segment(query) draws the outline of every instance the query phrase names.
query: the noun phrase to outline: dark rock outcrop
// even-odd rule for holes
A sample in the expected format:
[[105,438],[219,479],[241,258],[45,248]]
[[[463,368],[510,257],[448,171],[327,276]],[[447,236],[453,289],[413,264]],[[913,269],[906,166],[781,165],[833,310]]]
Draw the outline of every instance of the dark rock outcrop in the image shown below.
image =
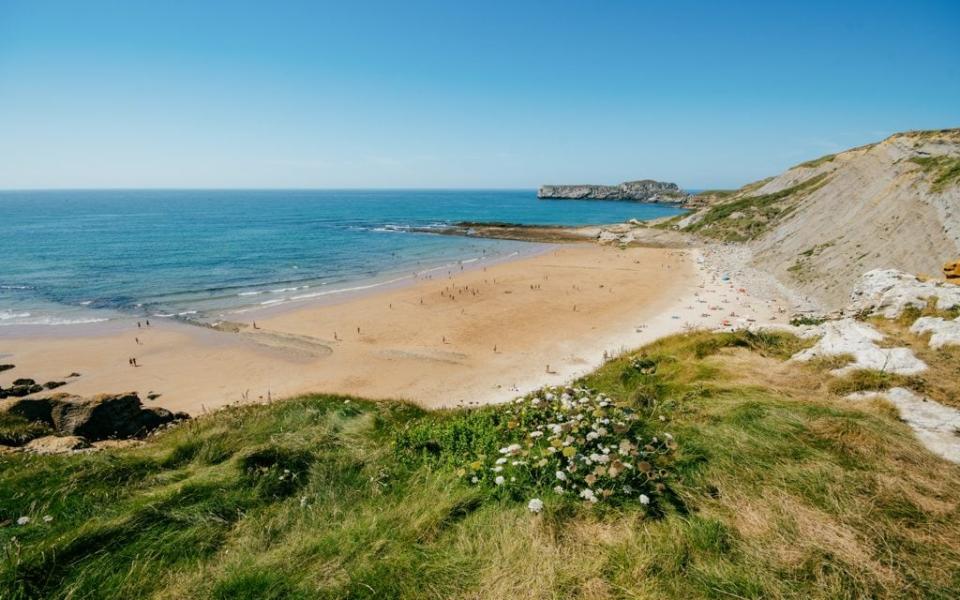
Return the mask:
[[0,403],[0,411],[19,416],[31,421],[47,424],[59,435],[80,436],[90,441],[95,441],[112,438],[142,437],[160,426],[174,421],[189,418],[186,413],[173,413],[163,408],[144,408],[136,392],[112,395],[103,395],[87,398],[65,395],[42,398],[34,398],[9,401],[4,405]]
[[12,364],[0,364],[0,372],[1,372],[12,369],[16,366]]
[[[34,383],[26,384],[18,384],[15,381],[13,386],[9,388],[0,388],[0,399],[11,397],[22,397],[39,392],[43,390],[43,386]],[[20,382],[25,380],[16,380]],[[26,380],[31,382],[34,380]]]
[[539,188],[537,196],[542,199],[578,199],[619,200],[646,202],[683,203],[689,196],[674,183],[654,181],[649,179],[622,183],[615,186],[593,185],[544,185]]

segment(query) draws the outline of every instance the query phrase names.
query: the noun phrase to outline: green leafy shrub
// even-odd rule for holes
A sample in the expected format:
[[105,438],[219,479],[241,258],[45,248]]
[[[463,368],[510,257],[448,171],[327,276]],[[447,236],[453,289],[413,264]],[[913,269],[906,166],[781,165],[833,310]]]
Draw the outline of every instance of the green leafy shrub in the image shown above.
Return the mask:
[[524,499],[536,496],[575,497],[593,503],[604,501],[612,503],[633,502],[648,505],[664,493],[668,471],[663,467],[676,445],[670,433],[648,434],[643,420],[630,408],[592,390],[581,388],[546,388],[514,401],[504,409],[505,416],[496,431],[499,449],[463,466],[459,473],[474,485],[487,486],[509,497]]

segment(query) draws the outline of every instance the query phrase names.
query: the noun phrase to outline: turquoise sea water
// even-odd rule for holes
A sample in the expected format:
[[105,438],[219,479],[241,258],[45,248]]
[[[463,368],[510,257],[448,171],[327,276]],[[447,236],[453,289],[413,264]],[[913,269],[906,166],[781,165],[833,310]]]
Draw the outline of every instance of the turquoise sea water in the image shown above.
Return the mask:
[[175,316],[199,319],[227,318],[234,312],[336,294],[351,288],[380,284],[459,262],[493,260],[529,250],[531,244],[411,232],[409,228],[436,228],[459,221],[499,221],[530,224],[580,225],[619,222],[632,218],[645,219],[676,214],[678,209],[668,206],[618,202],[537,200],[534,190],[262,191],[153,191],[114,190],[108,191],[0,191],[0,325],[63,325],[131,316]]

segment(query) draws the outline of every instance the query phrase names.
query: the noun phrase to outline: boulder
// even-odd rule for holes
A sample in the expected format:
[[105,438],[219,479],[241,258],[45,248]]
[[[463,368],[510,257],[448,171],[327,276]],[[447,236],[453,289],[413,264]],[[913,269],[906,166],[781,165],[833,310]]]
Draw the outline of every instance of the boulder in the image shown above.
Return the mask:
[[110,438],[125,438],[143,435],[161,425],[176,419],[173,413],[164,409],[156,408],[145,409],[136,393],[113,395],[101,395],[77,401],[61,401],[54,406],[51,414],[55,430],[65,435],[80,435],[91,440],[98,440]]
[[39,454],[65,454],[74,452],[80,450],[90,448],[89,442],[81,436],[44,436],[30,441],[24,448],[24,451]]
[[0,393],[0,398],[5,397],[23,397],[43,390],[42,386],[35,384],[30,384],[16,385],[16,383],[13,387],[4,389]]
[[30,421],[44,423],[52,427],[53,423],[51,416],[51,411],[56,400],[49,398],[44,398],[26,399],[13,400],[0,405],[0,412],[18,416]]
[[167,423],[189,418],[186,413],[173,413],[163,408],[144,408],[136,392],[111,395],[100,395],[89,399],[60,394],[48,398],[24,399],[0,404],[0,411],[18,415],[29,420],[48,424],[59,434],[81,436],[91,441],[113,438],[126,438],[142,436]]
[[49,381],[42,385],[45,389],[50,390],[66,385],[66,382],[62,381]]
[[15,366],[12,364],[0,364],[0,372],[6,371],[14,368]]
[[855,312],[869,312],[889,318],[896,318],[906,307],[924,308],[930,300],[935,300],[938,308],[947,309],[960,304],[960,286],[946,282],[931,280],[924,281],[913,275],[892,269],[876,269],[863,274],[853,288],[848,309]]
[[32,379],[28,378],[18,378],[20,379],[15,379],[12,383],[13,386],[26,386],[35,385],[36,381]]
[[960,345],[960,318],[949,320],[938,317],[921,317],[914,322],[910,329],[914,333],[918,334],[931,333],[929,345],[932,348],[938,349],[948,345]]
[[851,371],[862,369],[882,371],[906,375],[916,374],[925,371],[928,367],[908,348],[886,348],[878,345],[884,338],[883,334],[867,324],[856,320],[847,318],[828,322],[804,329],[801,337],[821,336],[815,345],[793,355],[792,360],[803,362],[822,357],[849,355],[855,359],[853,363],[831,372],[836,375],[843,375]]

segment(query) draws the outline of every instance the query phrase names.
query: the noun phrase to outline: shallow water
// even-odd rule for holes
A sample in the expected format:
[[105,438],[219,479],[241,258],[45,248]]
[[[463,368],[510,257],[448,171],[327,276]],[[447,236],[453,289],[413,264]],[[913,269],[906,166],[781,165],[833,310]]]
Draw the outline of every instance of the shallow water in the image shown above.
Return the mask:
[[498,191],[459,190],[293,191],[216,190],[2,191],[0,194],[0,325],[51,325],[90,322],[132,315],[195,318],[224,318],[234,311],[280,304],[360,286],[376,285],[459,261],[492,260],[528,250],[531,244],[410,232],[411,227],[439,227],[459,221],[499,221],[529,224],[585,225],[669,216],[680,211],[670,206],[621,202],[537,200],[534,190]]

